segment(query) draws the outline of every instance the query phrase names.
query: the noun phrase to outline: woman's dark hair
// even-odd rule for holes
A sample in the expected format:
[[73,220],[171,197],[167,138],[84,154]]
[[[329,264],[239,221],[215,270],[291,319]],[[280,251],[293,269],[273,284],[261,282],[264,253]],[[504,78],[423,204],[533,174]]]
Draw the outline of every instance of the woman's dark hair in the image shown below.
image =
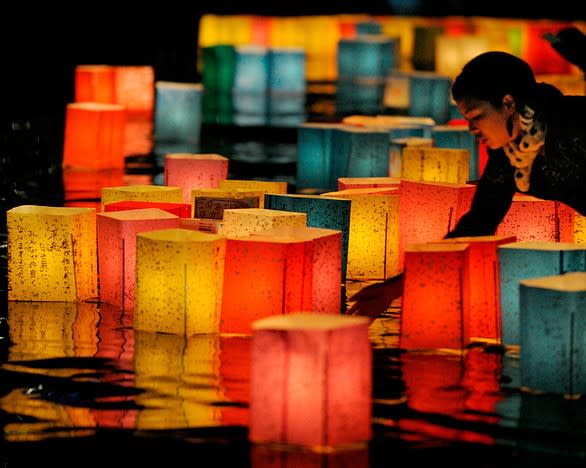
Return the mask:
[[502,105],[502,98],[508,94],[512,95],[518,103],[524,102],[526,97],[531,94],[536,85],[536,80],[533,72],[528,63],[512,54],[500,51],[489,51],[481,54],[470,60],[463,68],[454,81],[451,88],[452,96],[455,101],[470,98],[487,101],[497,108]]

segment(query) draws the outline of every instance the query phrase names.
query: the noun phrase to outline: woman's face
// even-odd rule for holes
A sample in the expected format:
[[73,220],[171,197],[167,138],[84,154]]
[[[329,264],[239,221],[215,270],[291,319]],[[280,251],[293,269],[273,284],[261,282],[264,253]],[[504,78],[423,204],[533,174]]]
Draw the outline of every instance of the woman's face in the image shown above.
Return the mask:
[[[500,108],[494,107],[490,102],[471,98],[461,100],[456,103],[459,111],[468,123],[470,133],[476,137],[478,141],[484,144],[489,148],[496,149],[501,147],[513,139],[507,129],[507,121],[512,118],[514,105],[509,105],[504,102]],[[516,123],[514,121],[513,136],[516,131]]]

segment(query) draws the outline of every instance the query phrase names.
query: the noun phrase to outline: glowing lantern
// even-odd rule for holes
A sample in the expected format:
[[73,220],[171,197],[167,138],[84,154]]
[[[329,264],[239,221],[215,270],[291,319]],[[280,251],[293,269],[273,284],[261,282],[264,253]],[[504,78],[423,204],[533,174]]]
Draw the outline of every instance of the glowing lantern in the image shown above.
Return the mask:
[[353,38],[342,38],[338,41],[337,58],[337,70],[338,80],[347,80],[354,81],[367,78],[372,79],[384,79],[392,68],[397,68],[399,61],[398,40],[381,34],[360,34]]
[[266,318],[253,323],[251,358],[249,439],[254,443],[272,442],[282,444],[317,447],[334,447],[344,445],[366,443],[371,438],[372,384],[372,351],[368,336],[368,318],[339,315],[308,313]]
[[74,73],[74,102],[88,102],[116,104],[115,82],[116,78],[115,67],[107,65],[76,65]]
[[576,212],[574,222],[574,230],[573,234],[574,242],[580,244],[586,244],[586,216],[581,215]]
[[[286,194],[288,190],[288,183],[285,181],[274,181],[252,180],[224,179],[219,182],[219,188],[228,190],[235,189],[243,189],[268,193]],[[264,208],[264,196],[260,203],[260,208]]]
[[306,213],[295,212],[260,208],[241,208],[237,209],[225,209],[223,213],[223,222],[222,234],[229,236],[244,236],[254,232],[266,230],[278,226],[284,225],[307,226],[307,217]]
[[266,117],[268,106],[268,90],[269,56],[267,47],[254,45],[241,45],[235,47],[235,59],[234,84],[231,91],[234,113],[234,122],[240,125],[265,125]]
[[121,201],[137,201],[150,202],[173,203],[183,203],[182,187],[141,184],[136,185],[131,185],[115,187],[106,187],[102,188],[101,201],[103,212],[105,205]]
[[398,188],[400,185],[400,179],[392,177],[342,177],[338,179],[338,191],[354,188],[383,188],[394,187]]
[[520,322],[521,326],[520,345],[521,349],[520,360],[521,386],[532,390],[575,397],[586,393],[586,357],[583,352],[584,334],[586,323],[586,272],[573,272],[564,274],[527,279],[520,282]]
[[136,296],[134,316],[134,329],[190,336],[197,333],[215,333],[219,330],[226,241],[223,236],[184,229],[164,229],[137,234],[136,253]]
[[119,306],[126,310],[134,308],[135,294],[136,235],[140,232],[151,231],[157,229],[168,229],[180,227],[178,217],[160,209],[154,208],[98,213],[97,218],[98,265],[100,273],[100,297],[102,301]]
[[433,140],[430,138],[413,136],[415,137],[392,138],[390,142],[389,159],[389,176],[400,179],[402,177],[403,155],[404,148],[411,146],[418,147],[427,147],[431,148],[433,145]]
[[418,72],[411,72],[409,76],[410,81],[409,86],[409,100],[408,115],[418,117],[430,117],[438,124],[444,124],[448,122],[450,115],[450,93],[451,79],[447,76],[437,73],[429,71],[422,71]]
[[220,331],[224,333],[250,333],[252,321],[272,315],[281,315],[299,311],[311,311],[313,275],[310,240],[278,236],[248,236],[227,238],[222,305],[222,314]]
[[574,235],[574,223],[575,211],[562,203],[538,198],[519,193],[515,193],[511,207],[497,228],[496,235],[515,235],[518,241],[538,240],[543,241],[572,242]]
[[173,186],[179,186],[183,188],[183,203],[191,203],[190,196],[192,189],[207,188],[218,188],[220,180],[226,179],[228,175],[228,167],[229,159],[218,154],[203,154],[178,153],[165,155],[164,164],[164,185]]
[[305,121],[306,75],[306,53],[304,47],[270,47],[268,54],[268,123],[275,126],[290,126],[300,124]]
[[469,178],[470,166],[470,153],[468,149],[454,149],[411,145],[404,148],[402,152],[402,157],[401,178],[409,180],[435,182],[457,183],[462,184],[467,182]]
[[202,219],[212,219],[223,220],[224,209],[253,208],[258,208],[264,196],[264,192],[244,189],[230,189],[213,188],[209,189],[191,189],[191,195],[192,217]]
[[498,246],[500,290],[500,300],[502,320],[502,343],[508,346],[518,346],[520,342],[520,334],[519,284],[521,280],[564,274],[568,272],[586,271],[586,246],[577,244],[548,241],[521,241]]
[[384,279],[399,273],[398,245],[399,241],[399,188],[368,188],[366,189],[349,189],[342,191],[325,193],[321,196],[349,199],[351,203],[349,244],[348,248],[347,277],[354,279]]
[[444,243],[465,243],[469,245],[468,257],[470,262],[469,269],[469,291],[470,295],[469,322],[469,336],[472,341],[491,341],[501,343],[501,319],[499,281],[499,270],[498,247],[503,244],[512,243],[516,240],[514,236],[479,236],[477,237],[464,237],[448,239],[437,242]]
[[153,112],[154,106],[155,89],[154,84],[154,67],[146,65],[144,66],[115,66],[115,95],[116,99],[115,103],[123,105],[127,110],[129,115],[139,115],[151,117]]
[[350,232],[350,215],[351,201],[342,198],[319,195],[283,194],[267,194],[265,197],[265,204],[267,209],[300,212],[306,213],[307,217],[307,226],[328,229],[339,230],[342,234],[342,274],[341,278],[342,284],[345,284],[346,278],[349,238]]
[[408,245],[405,251],[404,284],[401,319],[400,348],[408,350],[419,349],[462,349],[470,342],[469,305],[469,273],[468,244],[458,243],[444,244],[431,243]]
[[432,132],[433,146],[437,148],[466,149],[469,155],[469,172],[467,180],[477,180],[481,174],[480,167],[480,144],[470,132],[467,125],[451,125],[440,125],[433,127]]
[[64,142],[63,151],[63,167],[80,167],[94,169],[117,168],[124,168],[125,160],[124,161],[126,112],[124,107],[118,104],[90,103],[68,103],[66,109]]
[[130,200],[126,201],[115,202],[104,205],[104,212],[124,211],[151,208],[156,208],[167,212],[182,218],[191,218],[191,205],[184,203],[169,203],[157,202],[135,201]]
[[251,234],[252,237],[279,236],[308,241],[306,254],[311,265],[312,295],[310,310],[321,313],[340,313],[341,295],[342,233],[338,230],[299,226],[281,226],[271,229]]
[[455,35],[441,34],[436,37],[435,48],[435,71],[440,74],[455,78],[467,62],[481,53],[490,50],[489,41],[488,36],[483,36],[474,32],[474,34],[461,34]]
[[55,207],[31,205],[23,205],[7,210],[8,286],[8,299],[20,301],[62,301],[67,302],[84,301],[97,296],[98,290],[96,239],[96,212],[94,208]]
[[440,240],[454,227],[461,216],[469,209],[475,189],[475,185],[423,182],[402,180],[400,188],[399,213],[400,228],[399,233],[399,265],[403,264],[404,248],[407,243],[421,243]]

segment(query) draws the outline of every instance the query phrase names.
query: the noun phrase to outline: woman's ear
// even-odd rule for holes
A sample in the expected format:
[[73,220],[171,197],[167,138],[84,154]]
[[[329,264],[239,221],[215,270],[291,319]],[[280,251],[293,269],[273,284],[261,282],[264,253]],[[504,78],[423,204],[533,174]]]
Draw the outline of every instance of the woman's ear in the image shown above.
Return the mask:
[[516,110],[516,105],[515,100],[512,95],[508,94],[506,94],[503,98],[503,106],[506,111],[513,112]]

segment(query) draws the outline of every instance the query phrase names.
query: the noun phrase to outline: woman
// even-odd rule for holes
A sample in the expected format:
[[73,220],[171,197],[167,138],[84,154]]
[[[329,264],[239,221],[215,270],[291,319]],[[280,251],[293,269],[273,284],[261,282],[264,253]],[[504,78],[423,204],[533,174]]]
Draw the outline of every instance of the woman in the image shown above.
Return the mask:
[[[460,113],[468,122],[469,130],[478,140],[486,145],[489,157],[481,177],[477,185],[470,209],[458,222],[445,238],[493,235],[510,208],[514,193],[520,192],[542,199],[561,202],[586,216],[586,96],[564,96],[555,86],[537,82],[529,65],[518,57],[504,52],[494,51],[481,54],[467,63],[453,82],[452,95]],[[348,310],[348,314],[377,316],[387,310],[392,301],[402,295],[403,275],[399,275],[366,287],[348,299],[355,302]]]

